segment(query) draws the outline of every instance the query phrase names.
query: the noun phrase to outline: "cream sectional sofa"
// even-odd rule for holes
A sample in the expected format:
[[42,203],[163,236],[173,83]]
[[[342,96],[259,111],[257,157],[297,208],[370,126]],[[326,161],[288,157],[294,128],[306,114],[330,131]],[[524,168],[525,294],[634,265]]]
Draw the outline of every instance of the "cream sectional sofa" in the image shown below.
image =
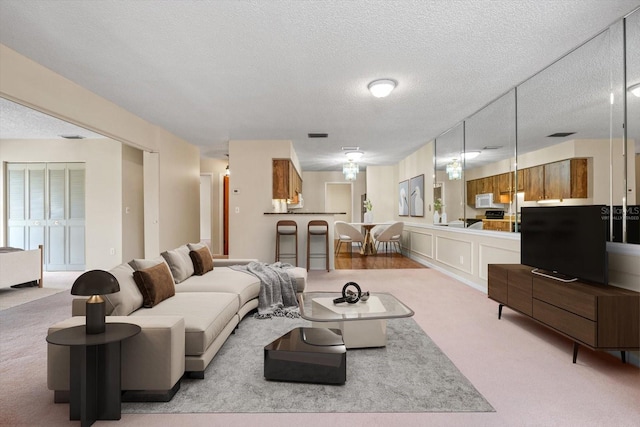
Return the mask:
[[[205,369],[245,315],[258,307],[259,279],[249,274],[231,269],[229,265],[246,264],[252,260],[214,260],[214,269],[200,276],[194,275],[187,262],[176,266],[170,255],[180,254],[183,261],[185,253],[189,252],[186,245],[163,254],[164,259],[146,260],[136,260],[116,267],[110,271],[118,280],[121,292],[104,296],[107,307],[107,322],[123,322],[137,324],[142,328],[142,332],[122,343],[122,377],[123,400],[169,400],[179,388],[180,379],[186,374],[196,378],[203,378]],[[134,280],[134,268],[143,269],[167,260],[175,283],[175,294],[149,309],[142,306],[142,295]],[[55,391],[55,402],[68,402],[69,378],[69,348],[48,344],[48,388]],[[49,327],[49,333],[65,328],[84,324],[85,299],[76,299],[73,303],[72,313],[73,317]],[[306,285],[307,271],[303,268],[296,267],[287,270],[298,292],[303,292]]]

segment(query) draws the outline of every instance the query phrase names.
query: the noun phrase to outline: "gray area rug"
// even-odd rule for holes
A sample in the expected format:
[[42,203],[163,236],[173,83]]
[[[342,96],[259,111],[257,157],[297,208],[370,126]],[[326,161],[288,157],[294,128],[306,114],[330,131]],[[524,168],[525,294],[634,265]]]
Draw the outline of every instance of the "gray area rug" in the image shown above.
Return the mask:
[[122,413],[208,413],[335,412],[493,412],[493,408],[424,332],[412,318],[388,320],[388,344],[386,348],[347,350],[347,381],[345,385],[323,385],[268,381],[263,378],[263,347],[296,326],[310,326],[309,322],[299,319],[276,318],[262,321],[248,316],[241,323],[235,334],[230,337],[205,371],[205,380],[183,379],[179,391],[169,403],[122,403]]

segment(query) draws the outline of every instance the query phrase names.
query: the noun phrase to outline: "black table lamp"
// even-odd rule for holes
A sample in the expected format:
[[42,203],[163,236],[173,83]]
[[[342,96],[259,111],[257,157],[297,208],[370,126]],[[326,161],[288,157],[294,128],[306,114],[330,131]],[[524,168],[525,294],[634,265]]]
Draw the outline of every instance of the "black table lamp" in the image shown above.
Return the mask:
[[71,291],[72,295],[90,296],[86,304],[86,334],[97,334],[105,332],[105,303],[101,295],[114,293],[120,290],[118,281],[111,273],[101,270],[91,270],[80,275],[73,284]]

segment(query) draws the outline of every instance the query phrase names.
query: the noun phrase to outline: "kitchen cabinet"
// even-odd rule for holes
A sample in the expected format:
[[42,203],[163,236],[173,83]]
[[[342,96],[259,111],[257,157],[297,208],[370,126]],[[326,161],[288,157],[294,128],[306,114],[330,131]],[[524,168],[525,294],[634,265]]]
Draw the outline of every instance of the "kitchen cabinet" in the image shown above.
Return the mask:
[[470,180],[466,182],[467,190],[466,198],[467,202],[467,205],[471,206],[475,206],[476,196],[476,194],[478,194],[477,190],[477,186],[478,180]]
[[524,169],[518,169],[516,173],[516,192],[523,192],[525,191],[524,186]]
[[584,158],[574,158],[545,164],[526,169],[524,174],[525,188],[525,201],[533,201],[549,199],[588,198],[588,159]]
[[486,219],[482,219],[483,226],[482,230],[502,231],[507,232],[511,232],[513,227],[513,221],[508,219],[500,220]]
[[544,165],[540,165],[524,169],[524,201],[535,201],[544,199]]
[[302,180],[290,159],[273,159],[273,190],[272,199],[286,199],[291,201],[296,204],[298,200],[298,194],[302,193]]

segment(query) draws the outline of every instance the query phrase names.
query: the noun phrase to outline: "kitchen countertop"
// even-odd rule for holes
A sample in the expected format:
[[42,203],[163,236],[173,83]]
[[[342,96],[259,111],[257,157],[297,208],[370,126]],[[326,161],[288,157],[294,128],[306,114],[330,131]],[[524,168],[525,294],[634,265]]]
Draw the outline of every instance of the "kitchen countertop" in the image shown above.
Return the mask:
[[290,211],[288,212],[264,212],[265,215],[343,215],[347,213],[345,212],[296,212]]

